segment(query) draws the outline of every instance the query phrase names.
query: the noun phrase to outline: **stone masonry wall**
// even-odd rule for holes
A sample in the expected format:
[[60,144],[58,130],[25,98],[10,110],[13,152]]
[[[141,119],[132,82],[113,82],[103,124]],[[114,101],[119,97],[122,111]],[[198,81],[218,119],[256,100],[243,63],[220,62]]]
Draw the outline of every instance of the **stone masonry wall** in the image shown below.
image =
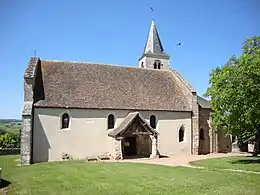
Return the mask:
[[193,92],[192,103],[192,153],[197,155],[199,152],[199,107],[197,101],[197,97],[196,92]]
[[212,141],[213,143],[212,136],[212,130],[210,122],[210,109],[204,109],[200,108],[199,111],[199,129],[203,129],[203,137],[204,139],[199,141],[199,154],[207,154],[212,152]]
[[24,78],[24,105],[22,113],[22,118],[21,139],[21,157],[20,162],[22,165],[26,164],[30,164],[31,160],[32,146],[32,126],[33,122],[32,117],[33,119],[33,114],[34,92],[33,94],[34,88],[33,90],[35,78],[36,73],[37,65],[39,62],[39,58],[34,57],[30,59],[30,60],[25,71]]

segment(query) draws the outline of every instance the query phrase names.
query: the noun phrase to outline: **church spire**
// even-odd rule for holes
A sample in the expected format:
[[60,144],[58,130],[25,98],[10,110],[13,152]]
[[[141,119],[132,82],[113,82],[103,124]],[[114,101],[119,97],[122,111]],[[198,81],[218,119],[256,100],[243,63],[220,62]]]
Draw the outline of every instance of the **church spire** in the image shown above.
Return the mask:
[[149,34],[147,39],[143,54],[147,53],[158,54],[165,54],[164,51],[163,46],[159,37],[159,35],[154,21],[153,19],[150,28]]
[[169,55],[164,52],[164,49],[159,36],[154,20],[152,20],[147,40],[145,46],[142,56],[139,60],[139,67],[142,68],[143,68],[164,69],[169,67]]

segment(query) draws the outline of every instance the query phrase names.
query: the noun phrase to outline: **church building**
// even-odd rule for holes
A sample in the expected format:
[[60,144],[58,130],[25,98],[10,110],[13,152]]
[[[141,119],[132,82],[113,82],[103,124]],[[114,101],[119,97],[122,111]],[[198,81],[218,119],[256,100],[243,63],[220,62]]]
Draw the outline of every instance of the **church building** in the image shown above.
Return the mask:
[[225,137],[215,133],[211,125],[211,109],[208,101],[198,96],[196,92],[178,72],[170,68],[170,56],[165,52],[154,21],[152,21],[143,53],[139,60],[139,67],[127,66],[121,66],[83,62],[46,60],[35,57],[30,58],[24,74],[24,104],[22,114],[21,145],[21,164],[27,164],[50,161],[58,161],[67,155],[75,159],[84,159],[93,157],[115,159],[138,158],[142,157],[155,158],[163,156],[172,156],[180,154],[206,154],[216,152],[228,152],[231,146]]

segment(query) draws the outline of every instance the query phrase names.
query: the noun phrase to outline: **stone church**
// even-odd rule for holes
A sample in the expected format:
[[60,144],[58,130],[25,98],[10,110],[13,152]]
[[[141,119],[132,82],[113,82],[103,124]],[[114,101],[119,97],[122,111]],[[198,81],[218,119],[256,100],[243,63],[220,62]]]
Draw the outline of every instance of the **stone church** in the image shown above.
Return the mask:
[[215,133],[211,125],[211,109],[208,101],[197,95],[195,91],[176,70],[170,69],[170,56],[165,52],[154,21],[152,21],[143,53],[139,60],[139,67],[110,65],[93,63],[68,61],[44,60],[33,56],[29,61],[24,74],[24,104],[22,114],[21,145],[21,164],[26,164],[50,161],[59,161],[65,153],[75,159],[84,159],[95,156],[100,158],[119,159],[147,157],[154,158],[164,156],[170,156],[178,154],[206,154],[214,152],[229,152],[230,144],[225,137]]

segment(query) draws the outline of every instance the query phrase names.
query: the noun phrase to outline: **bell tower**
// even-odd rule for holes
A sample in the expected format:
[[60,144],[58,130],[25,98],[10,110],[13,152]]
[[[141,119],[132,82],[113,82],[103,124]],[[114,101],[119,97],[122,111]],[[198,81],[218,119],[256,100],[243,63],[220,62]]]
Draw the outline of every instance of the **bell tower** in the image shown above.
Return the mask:
[[169,69],[169,62],[170,56],[164,52],[163,46],[159,37],[159,35],[154,21],[152,21],[150,28],[150,29],[146,43],[142,56],[139,60],[139,68],[159,69]]

